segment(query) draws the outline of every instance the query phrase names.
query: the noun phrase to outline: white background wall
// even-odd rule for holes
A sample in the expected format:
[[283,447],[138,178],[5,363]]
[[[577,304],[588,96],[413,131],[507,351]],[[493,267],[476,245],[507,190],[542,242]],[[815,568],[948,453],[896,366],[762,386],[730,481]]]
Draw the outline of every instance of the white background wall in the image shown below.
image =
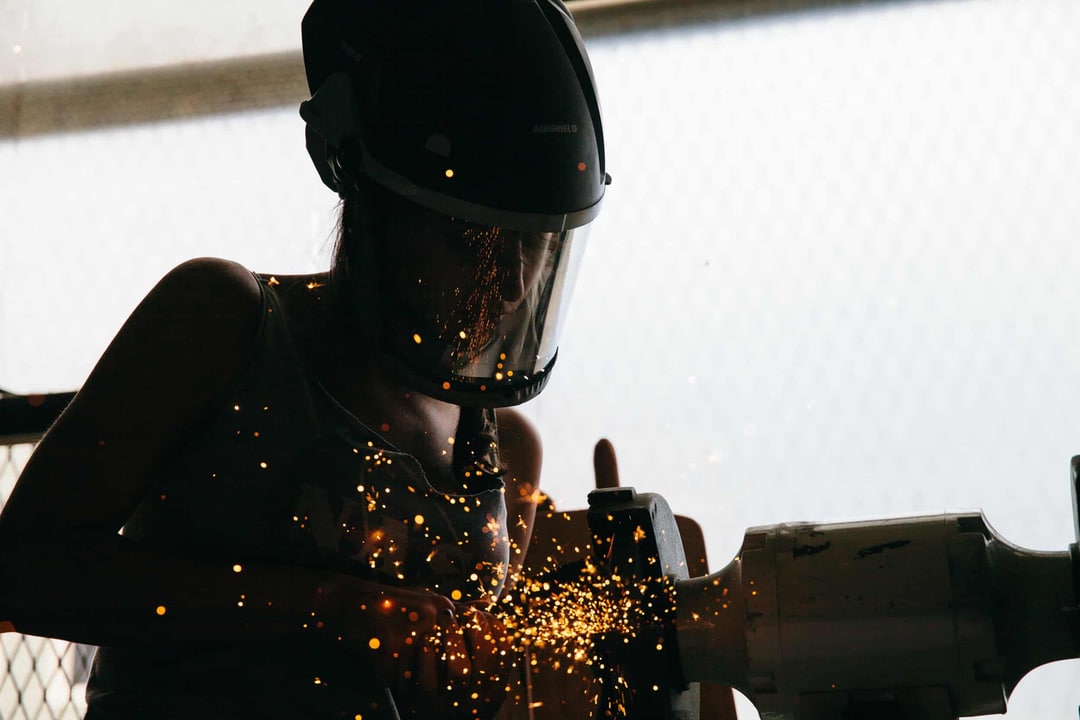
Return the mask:
[[[834,520],[981,508],[1001,535],[1022,546],[1062,551],[1073,538],[1067,462],[1080,451],[1080,322],[1080,179],[1079,6],[1067,0],[955,0],[902,3],[596,40],[590,48],[604,103],[612,187],[590,243],[551,389],[528,407],[547,440],[545,485],[562,508],[582,507],[591,482],[591,445],[598,436],[611,437],[619,450],[624,484],[662,493],[675,510],[703,523],[714,568],[731,560],[747,526],[793,520]],[[295,108],[208,119],[0,143],[0,386],[21,392],[76,388],[128,312],[164,271],[191,255],[220,255],[275,273],[323,268],[335,202],[308,164]],[[295,48],[303,3],[97,3],[93,9],[52,0],[15,0],[0,7],[1,81]],[[1075,718],[1080,699],[1077,663],[1039,669],[1016,690],[1008,718]]]
[[10,62],[0,60],[0,84],[21,81],[62,78],[153,67],[192,61],[211,60],[296,49],[300,43],[299,19],[309,4],[309,0],[233,0],[227,3],[214,0],[190,0],[180,3],[169,0],[98,0],[82,3],[59,0],[5,0],[0,5],[0,57],[7,56]]

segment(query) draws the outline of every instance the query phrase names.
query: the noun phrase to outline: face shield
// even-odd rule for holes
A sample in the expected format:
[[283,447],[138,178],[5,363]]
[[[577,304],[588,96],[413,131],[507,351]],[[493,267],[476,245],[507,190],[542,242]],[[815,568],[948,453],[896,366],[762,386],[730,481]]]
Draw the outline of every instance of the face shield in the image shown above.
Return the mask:
[[555,361],[560,334],[580,261],[588,226],[559,232],[519,231],[470,223],[429,212],[392,225],[383,283],[383,350],[411,384],[427,394],[464,405],[503,406],[517,404],[532,397],[541,390]]
[[375,279],[376,303],[360,312],[377,312],[379,357],[412,388],[461,405],[506,406],[527,401],[542,389],[550,373],[583,242],[582,229],[597,217],[608,181],[600,108],[590,63],[578,31],[562,0],[468,3],[446,3],[411,0],[314,0],[303,21],[303,52],[311,99],[301,104],[309,153],[324,183],[343,197],[360,196],[368,182],[424,211],[404,213],[380,247]]

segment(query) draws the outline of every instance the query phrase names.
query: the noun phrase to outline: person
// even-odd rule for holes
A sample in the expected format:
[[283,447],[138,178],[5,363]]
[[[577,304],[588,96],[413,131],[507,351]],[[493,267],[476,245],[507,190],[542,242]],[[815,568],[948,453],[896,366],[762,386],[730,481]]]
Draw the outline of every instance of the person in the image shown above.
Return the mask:
[[339,240],[330,271],[309,276],[255,274],[227,260],[204,258],[186,262],[167,274],[134,311],[27,464],[0,518],[0,621],[5,629],[99,645],[88,685],[88,718],[301,718],[491,717],[507,689],[514,645],[491,608],[512,580],[528,541],[541,462],[537,432],[511,407],[537,395],[550,376],[585,228],[598,213],[606,182],[602,129],[591,69],[573,20],[560,0],[314,0],[302,23],[305,66],[312,97],[301,106],[309,152],[322,180],[343,198]]

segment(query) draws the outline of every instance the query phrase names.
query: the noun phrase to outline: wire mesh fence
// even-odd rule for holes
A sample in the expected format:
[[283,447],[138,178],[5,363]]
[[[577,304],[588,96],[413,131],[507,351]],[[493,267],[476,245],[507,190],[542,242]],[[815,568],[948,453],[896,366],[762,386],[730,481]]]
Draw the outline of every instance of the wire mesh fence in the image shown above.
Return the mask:
[[[11,632],[0,635],[0,720],[64,720],[81,718],[85,711],[85,682],[94,648],[64,641],[23,635]],[[6,502],[18,476],[34,448],[34,442],[17,442],[13,444],[0,444],[0,508]]]

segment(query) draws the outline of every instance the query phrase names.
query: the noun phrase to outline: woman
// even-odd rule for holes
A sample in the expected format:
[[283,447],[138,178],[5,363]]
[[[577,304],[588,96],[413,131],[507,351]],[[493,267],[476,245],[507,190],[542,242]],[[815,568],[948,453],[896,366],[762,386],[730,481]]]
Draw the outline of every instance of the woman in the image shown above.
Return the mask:
[[489,609],[512,577],[528,539],[540,464],[539,440],[522,417],[507,408],[539,393],[549,377],[581,239],[572,236],[597,214],[606,181],[598,105],[581,41],[560,0],[441,1],[423,0],[315,0],[303,22],[305,64],[313,97],[302,105],[309,151],[323,181],[343,198],[340,240],[331,272],[308,277],[259,276],[223,259],[192,260],[169,273],[139,305],[31,459],[0,518],[0,619],[18,631],[100,645],[88,687],[89,718],[397,717],[492,716],[505,692],[514,645]]

